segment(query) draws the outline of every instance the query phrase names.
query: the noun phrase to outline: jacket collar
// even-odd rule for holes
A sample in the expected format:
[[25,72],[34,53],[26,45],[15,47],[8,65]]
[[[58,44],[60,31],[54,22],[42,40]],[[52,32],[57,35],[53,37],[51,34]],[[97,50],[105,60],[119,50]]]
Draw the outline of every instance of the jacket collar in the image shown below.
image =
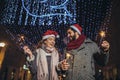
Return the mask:
[[78,48],[70,51],[72,53],[74,53],[78,54],[75,52],[78,52],[83,49],[84,49],[86,44],[88,43],[92,43],[94,41],[90,40],[92,39],[86,38],[82,45]]

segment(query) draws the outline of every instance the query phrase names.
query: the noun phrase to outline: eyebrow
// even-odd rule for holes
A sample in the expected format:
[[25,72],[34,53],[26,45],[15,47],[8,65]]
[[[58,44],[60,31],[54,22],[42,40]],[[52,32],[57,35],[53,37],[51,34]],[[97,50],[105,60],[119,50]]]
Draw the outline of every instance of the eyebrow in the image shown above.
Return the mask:
[[70,33],[70,32],[71,31],[67,32]]

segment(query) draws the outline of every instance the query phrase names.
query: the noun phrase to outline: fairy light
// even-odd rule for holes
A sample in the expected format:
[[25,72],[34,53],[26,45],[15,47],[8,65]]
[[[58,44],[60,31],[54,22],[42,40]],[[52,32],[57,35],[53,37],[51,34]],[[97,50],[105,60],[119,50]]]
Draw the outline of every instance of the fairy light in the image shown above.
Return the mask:
[[[50,29],[54,30],[58,32],[60,36],[59,40],[55,43],[60,46],[58,47],[61,49],[66,46],[62,41],[65,36],[65,30],[69,24],[78,23],[83,27],[83,33],[89,37],[94,40],[98,37],[95,36],[99,35],[99,30],[105,30],[103,31],[107,32],[110,22],[111,14],[111,8],[112,8],[110,0],[99,0],[93,1],[89,0],[85,1],[87,0],[50,0],[51,1],[47,2],[49,0],[8,0],[7,4],[6,4],[5,8],[1,14],[2,14],[2,18],[0,20],[0,24],[8,25],[10,26],[6,26],[10,31],[16,35],[19,34],[24,34],[31,42],[32,43],[37,44],[40,39],[41,39],[42,35],[46,30]],[[48,6],[50,7],[47,7]]]
[[[43,2],[39,0],[15,0],[17,1],[13,0],[8,0],[10,1],[6,2],[8,6],[6,7],[4,13],[6,14],[3,14],[3,18],[1,23],[4,24],[9,24],[13,23],[11,24],[22,25],[29,25],[33,26],[40,25],[53,25],[54,23],[58,25],[63,24],[71,24],[76,22],[76,1],[72,0],[54,0],[56,1],[52,0],[48,1],[49,0],[43,0]],[[17,18],[17,22],[16,20]]]
[[0,42],[0,47],[5,47],[6,44],[4,42]]

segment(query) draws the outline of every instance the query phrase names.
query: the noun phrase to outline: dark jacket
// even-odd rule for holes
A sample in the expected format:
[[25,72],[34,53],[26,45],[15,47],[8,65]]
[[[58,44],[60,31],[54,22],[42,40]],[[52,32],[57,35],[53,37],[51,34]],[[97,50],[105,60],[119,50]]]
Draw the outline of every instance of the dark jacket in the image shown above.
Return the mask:
[[[32,78],[31,80],[37,80],[37,72],[36,59],[37,53],[35,52],[33,52],[34,58],[34,60],[31,60],[27,59],[26,63],[28,68],[29,68],[30,72],[31,72]],[[28,58],[30,57],[26,57]]]

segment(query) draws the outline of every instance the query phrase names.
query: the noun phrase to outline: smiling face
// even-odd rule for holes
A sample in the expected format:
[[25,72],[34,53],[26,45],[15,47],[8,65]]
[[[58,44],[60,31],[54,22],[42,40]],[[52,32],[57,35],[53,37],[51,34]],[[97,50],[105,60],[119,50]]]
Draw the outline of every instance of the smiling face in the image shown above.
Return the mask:
[[44,41],[44,45],[45,43],[46,47],[53,48],[55,45],[55,37],[52,36],[50,37],[45,40]]
[[67,32],[67,37],[68,37],[70,41],[72,41],[76,39],[76,31],[75,33],[72,29],[68,29]]

